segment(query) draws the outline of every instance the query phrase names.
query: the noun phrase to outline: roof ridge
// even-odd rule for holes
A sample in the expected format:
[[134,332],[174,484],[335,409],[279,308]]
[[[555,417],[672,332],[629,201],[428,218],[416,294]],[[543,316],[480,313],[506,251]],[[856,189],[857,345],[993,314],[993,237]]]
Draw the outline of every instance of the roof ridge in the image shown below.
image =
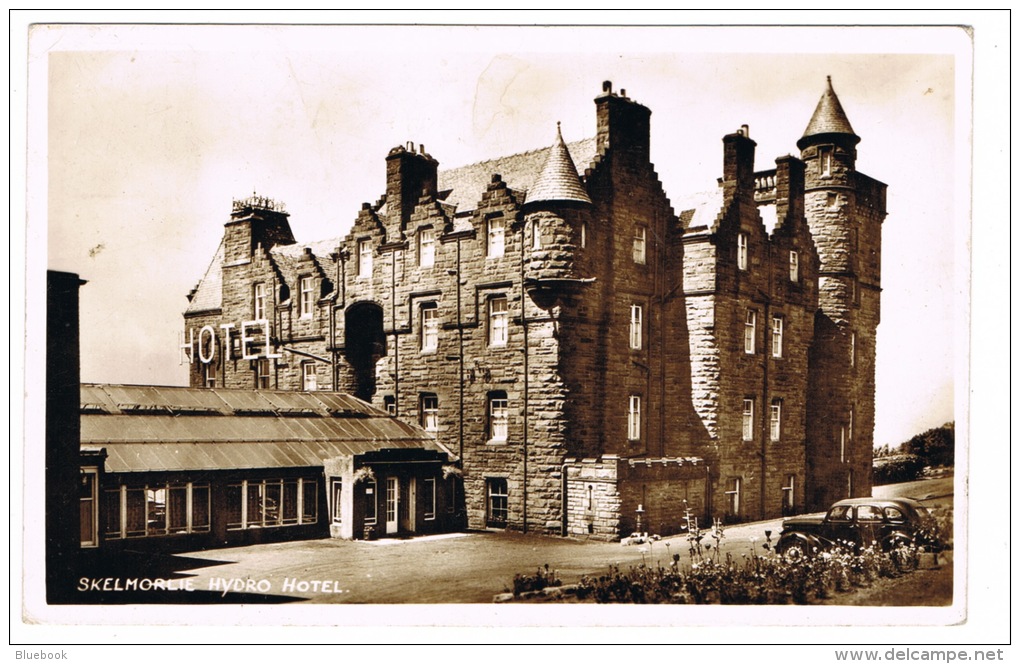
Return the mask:
[[[549,145],[545,146],[493,158],[465,164],[447,169],[440,169],[439,173],[448,173],[453,171],[482,165],[496,162],[511,158],[532,155],[545,151],[551,150],[554,146]],[[596,140],[596,136],[591,136],[576,141],[564,142],[568,149],[572,146],[586,142]]]

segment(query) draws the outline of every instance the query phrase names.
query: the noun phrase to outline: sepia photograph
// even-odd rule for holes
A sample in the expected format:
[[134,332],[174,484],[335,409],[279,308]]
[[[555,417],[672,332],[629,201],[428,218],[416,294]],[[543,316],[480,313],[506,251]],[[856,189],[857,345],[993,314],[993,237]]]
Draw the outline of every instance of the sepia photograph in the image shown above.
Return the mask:
[[[932,643],[939,631],[974,619],[967,579],[975,530],[969,529],[970,355],[974,32],[962,26],[477,25],[43,22],[27,25],[25,433],[21,446],[22,525],[21,603],[11,621],[72,630],[77,626],[613,627],[915,627]],[[854,643],[852,635],[827,632],[822,643]]]

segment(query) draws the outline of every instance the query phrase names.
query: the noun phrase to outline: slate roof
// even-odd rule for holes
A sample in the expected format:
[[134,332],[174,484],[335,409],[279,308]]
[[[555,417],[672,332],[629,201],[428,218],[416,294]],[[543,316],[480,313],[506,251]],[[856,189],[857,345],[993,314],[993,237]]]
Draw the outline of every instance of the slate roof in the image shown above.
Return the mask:
[[553,201],[570,201],[592,203],[578,176],[578,171],[564,142],[560,130],[559,123],[557,123],[557,134],[555,142],[548,151],[545,164],[539,176],[527,192],[526,202],[531,203]]
[[842,106],[831,84],[831,77],[827,77],[827,84],[801,140],[797,142],[799,147],[803,147],[801,144],[806,138],[823,134],[845,134],[857,138]]
[[209,389],[174,387],[83,384],[81,388],[81,446],[90,448],[101,447],[107,450],[106,472],[174,471],[322,466],[324,458],[357,455],[385,449],[423,449],[455,456],[423,429],[394,418],[349,395],[331,392],[297,392]]
[[[531,189],[541,173],[553,147],[544,148],[481,162],[438,173],[438,186],[441,198],[447,191],[444,202],[455,206],[458,213],[474,210],[483,193],[491,181],[492,174],[499,174],[511,189],[520,192],[526,192]],[[566,144],[572,164],[579,175],[594,161],[596,154],[596,139],[594,137]]]
[[193,295],[184,313],[189,314],[222,308],[222,274],[221,270],[224,257],[224,243],[222,239],[207,270],[193,292]]

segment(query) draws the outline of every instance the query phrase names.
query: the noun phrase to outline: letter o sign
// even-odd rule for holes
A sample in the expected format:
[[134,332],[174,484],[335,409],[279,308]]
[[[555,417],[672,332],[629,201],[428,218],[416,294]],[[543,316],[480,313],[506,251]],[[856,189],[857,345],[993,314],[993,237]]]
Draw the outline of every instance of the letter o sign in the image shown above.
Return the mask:
[[[202,363],[209,363],[215,358],[216,342],[215,330],[209,324],[201,328],[199,335],[199,346],[198,350],[199,358]],[[208,358],[205,353],[206,343],[206,333],[208,333],[210,340],[209,345],[209,353]]]

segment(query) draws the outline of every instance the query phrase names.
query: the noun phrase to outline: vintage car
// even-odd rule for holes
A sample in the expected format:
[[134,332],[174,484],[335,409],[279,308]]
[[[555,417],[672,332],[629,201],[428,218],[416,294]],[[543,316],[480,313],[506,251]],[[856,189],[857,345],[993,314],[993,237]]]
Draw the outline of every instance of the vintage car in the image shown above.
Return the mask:
[[824,515],[807,515],[785,519],[776,547],[776,552],[787,556],[808,555],[837,546],[848,546],[857,551],[875,544],[887,551],[904,544],[914,544],[930,549],[938,547],[934,518],[925,506],[911,498],[854,498],[835,502]]

